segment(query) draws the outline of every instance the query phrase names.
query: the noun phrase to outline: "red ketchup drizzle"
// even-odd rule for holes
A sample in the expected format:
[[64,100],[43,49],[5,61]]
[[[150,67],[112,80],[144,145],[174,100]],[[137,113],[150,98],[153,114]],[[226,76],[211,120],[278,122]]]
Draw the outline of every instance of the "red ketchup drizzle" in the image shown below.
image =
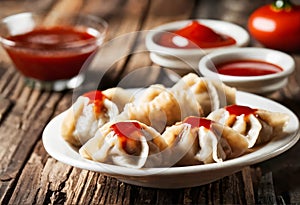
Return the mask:
[[142,129],[139,123],[135,122],[120,122],[113,124],[111,127],[115,133],[118,137],[120,141],[121,145],[124,150],[128,151],[127,146],[130,143],[134,143],[138,137],[142,135]]
[[104,101],[106,97],[101,91],[97,90],[93,91],[91,91],[84,94],[83,95],[84,97],[88,97],[90,99],[90,103],[93,103],[94,105],[94,113],[97,115],[99,115],[101,112],[103,108]]
[[282,71],[282,68],[276,65],[267,62],[254,60],[239,60],[235,61],[232,61],[216,65],[216,66],[218,73],[225,75],[238,76],[259,76],[277,73]]
[[[236,43],[235,39],[231,37],[223,35],[221,35],[217,33],[210,28],[206,26],[201,24],[197,21],[192,21],[190,24],[183,28],[176,31],[172,31],[169,33],[164,33],[159,37],[158,42],[161,45],[166,47],[177,48],[210,48],[224,46],[232,45]],[[182,47],[177,45],[173,42],[173,38],[177,35],[181,36],[191,41],[186,46],[182,46]]]
[[258,110],[256,109],[254,109],[247,106],[235,105],[230,105],[232,106],[228,106],[224,108],[232,115],[241,116],[239,115],[245,114],[243,115],[247,116],[251,114],[256,114],[254,113]]
[[[68,79],[77,75],[88,57],[97,49],[96,41],[96,37],[90,34],[86,30],[63,26],[57,26],[46,28],[42,27],[20,35],[10,36],[7,39],[21,44],[24,48],[16,46],[17,47],[10,47],[4,46],[7,52],[16,66],[17,69],[26,76],[37,79],[47,81],[51,81],[61,79]],[[89,40],[89,44],[80,45],[80,42]],[[69,48],[63,46],[71,43],[73,44]]]
[[184,119],[183,123],[191,124],[192,128],[199,127],[203,126],[204,127],[207,129],[210,129],[212,121],[211,120],[199,117],[198,117],[190,116],[192,117],[188,117]]

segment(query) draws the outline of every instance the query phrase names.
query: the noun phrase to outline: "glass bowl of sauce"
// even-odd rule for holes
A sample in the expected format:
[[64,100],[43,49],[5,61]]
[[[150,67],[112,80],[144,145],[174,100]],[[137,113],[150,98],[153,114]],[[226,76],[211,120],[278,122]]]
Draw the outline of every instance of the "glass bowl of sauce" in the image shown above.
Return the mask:
[[13,15],[3,18],[0,23],[0,40],[3,47],[9,56],[15,67],[24,77],[26,84],[39,89],[46,90],[60,91],[77,87],[84,81],[84,71],[88,64],[92,59],[95,53],[99,48],[104,40],[107,28],[107,23],[102,19],[95,16],[87,15],[69,16],[64,19],[60,19],[56,22],[41,14],[28,12]]
[[199,72],[205,77],[213,78],[221,81],[240,90],[260,94],[268,94],[280,89],[286,85],[288,81],[288,76],[295,70],[295,61],[291,56],[283,52],[275,50],[263,48],[234,48],[221,51],[216,51],[209,54],[202,58],[199,63]]
[[193,20],[185,20],[168,23],[157,27],[149,31],[146,37],[146,46],[150,53],[150,57],[153,62],[165,67],[170,68],[178,72],[182,71],[184,74],[188,72],[197,70],[199,61],[204,55],[216,50],[234,47],[242,47],[248,45],[249,41],[249,34],[244,28],[232,23],[219,20],[201,19],[195,19]]

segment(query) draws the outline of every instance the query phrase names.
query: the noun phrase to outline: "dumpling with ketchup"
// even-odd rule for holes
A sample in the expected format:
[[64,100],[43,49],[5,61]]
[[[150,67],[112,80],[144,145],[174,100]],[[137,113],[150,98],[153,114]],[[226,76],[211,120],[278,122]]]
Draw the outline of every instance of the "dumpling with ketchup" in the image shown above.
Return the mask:
[[[160,93],[165,91],[166,89],[163,85],[159,84],[154,84],[145,89],[144,88],[140,90],[136,89],[135,91],[128,89],[124,89],[120,87],[115,87],[107,89],[101,92],[107,97],[107,98],[116,104],[120,112],[122,112],[126,104],[131,103],[136,104],[134,105],[139,105],[143,103],[148,103],[151,101],[160,94]],[[141,94],[139,92],[142,90]]]
[[245,136],[249,144],[249,149],[255,145],[261,144],[270,141],[274,137],[279,136],[283,134],[283,130],[287,123],[289,119],[288,115],[284,113],[273,112],[261,109],[254,109],[250,107],[246,106],[238,105],[231,105],[214,111],[208,115],[209,119],[219,122],[225,125],[230,127]]
[[246,152],[248,148],[247,140],[240,134],[232,129],[223,125],[205,118],[191,116],[184,119],[184,121],[176,123],[175,125],[166,128],[166,131],[162,135],[168,144],[168,148],[171,152],[169,161],[170,161],[179,166],[213,163],[214,162],[222,162],[222,161],[240,156]]
[[235,103],[235,94],[236,90],[227,86],[222,83],[215,82],[198,76],[196,74],[190,73],[183,77],[174,85],[169,89],[159,89],[159,92],[155,92],[155,93],[149,102],[143,103],[129,103],[125,105],[124,109],[117,118],[119,120],[137,120],[151,126],[161,133],[163,132],[166,126],[170,126],[177,122],[182,120],[186,117],[191,116],[205,116],[213,110],[215,110],[226,105]]
[[124,89],[120,87],[114,87],[102,91],[102,92],[107,98],[108,99],[116,104],[118,108],[119,112],[122,112],[124,107],[127,103],[135,101],[135,98],[134,93],[133,93],[126,89]]
[[85,158],[95,161],[104,163],[113,164],[125,167],[135,168],[150,167],[157,167],[162,166],[164,162],[163,153],[167,146],[167,144],[156,130],[144,124],[137,121],[119,121],[121,122],[108,123],[98,130],[95,136],[88,141],[80,148],[79,153]]
[[119,113],[117,105],[106,97],[101,91],[90,91],[78,97],[74,104],[67,110],[67,114],[62,124],[61,131],[63,138],[70,143],[75,146],[81,146],[87,141],[94,136],[98,128],[102,126],[117,116]]

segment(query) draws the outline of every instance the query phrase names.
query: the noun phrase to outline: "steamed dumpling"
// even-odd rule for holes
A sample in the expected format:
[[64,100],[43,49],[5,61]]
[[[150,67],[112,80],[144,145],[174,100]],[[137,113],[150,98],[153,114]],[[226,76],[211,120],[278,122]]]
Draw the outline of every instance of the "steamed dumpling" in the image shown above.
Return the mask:
[[166,126],[169,126],[189,116],[204,116],[214,110],[229,104],[235,103],[235,90],[224,85],[220,85],[207,79],[201,78],[194,74],[188,74],[176,83],[172,88],[163,90],[150,102],[137,104],[133,103],[128,103],[121,114],[116,118],[119,120],[137,120],[155,128],[158,132],[163,132]]
[[102,126],[106,123],[115,118],[119,113],[118,109],[115,103],[110,100],[100,91],[93,91],[86,93],[82,96],[78,97],[74,104],[67,110],[67,114],[62,124],[61,130],[63,138],[70,143],[75,146],[81,146],[87,141],[94,136],[98,128]]
[[[186,75],[180,80],[172,87],[172,91],[177,99],[182,99],[183,92],[188,93],[188,100],[195,100],[202,110],[203,116],[207,116],[211,111],[218,109],[227,105],[236,104],[236,89],[228,86],[219,81],[209,79],[200,77],[193,73],[191,73]],[[182,102],[181,107],[185,107],[185,102]],[[193,115],[186,115],[181,120],[185,119],[184,118]]]
[[231,127],[238,132],[244,135],[248,141],[249,145],[249,149],[255,145],[261,144],[270,141],[274,137],[281,135],[286,124],[287,124],[289,117],[287,114],[268,111],[261,109],[254,109],[247,106],[235,105],[231,105],[214,111],[210,114],[208,116],[209,119],[219,122],[227,126]]
[[134,97],[133,93],[128,90],[124,89],[120,87],[112,87],[114,88],[110,88],[103,91],[102,92],[107,98],[108,99],[116,104],[118,108],[119,112],[122,112],[124,107],[127,103],[135,101],[135,97]]
[[152,101],[153,100],[160,94],[166,90],[165,86],[164,86],[160,84],[154,84],[145,89],[139,97],[135,99],[135,103],[139,105],[143,103],[147,103]]
[[156,167],[163,166],[164,162],[163,153],[167,145],[159,133],[152,128],[144,124],[137,121],[121,121],[123,122],[108,123],[98,130],[95,136],[80,148],[79,153],[85,158],[104,163],[115,164],[121,166],[133,168],[152,167]]
[[172,156],[169,160],[176,162],[176,165],[181,166],[187,165],[204,164],[216,162],[222,162],[222,161],[240,156],[246,152],[248,148],[247,140],[240,134],[232,129],[207,119],[199,117],[188,117],[182,122],[177,123],[170,127],[166,128],[166,130],[161,136],[166,140]]
[[[166,90],[166,89],[163,85],[159,84],[154,84],[147,88],[148,89],[143,89],[142,93],[136,97],[136,92],[133,91],[129,89],[128,90],[118,87],[110,88],[103,91],[102,92],[106,97],[117,105],[119,111],[122,112],[126,104],[130,103],[134,103],[135,105],[139,105],[141,104],[150,102],[162,92]],[[136,91],[139,92],[139,90]]]

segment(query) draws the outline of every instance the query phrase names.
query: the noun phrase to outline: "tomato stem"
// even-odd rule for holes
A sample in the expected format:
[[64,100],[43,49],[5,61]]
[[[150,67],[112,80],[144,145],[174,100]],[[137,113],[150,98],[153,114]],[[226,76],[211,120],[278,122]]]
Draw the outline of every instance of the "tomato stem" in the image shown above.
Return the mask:
[[281,10],[285,9],[286,10],[290,10],[292,7],[293,6],[291,2],[289,1],[291,0],[276,0],[272,3],[272,7],[276,10]]

